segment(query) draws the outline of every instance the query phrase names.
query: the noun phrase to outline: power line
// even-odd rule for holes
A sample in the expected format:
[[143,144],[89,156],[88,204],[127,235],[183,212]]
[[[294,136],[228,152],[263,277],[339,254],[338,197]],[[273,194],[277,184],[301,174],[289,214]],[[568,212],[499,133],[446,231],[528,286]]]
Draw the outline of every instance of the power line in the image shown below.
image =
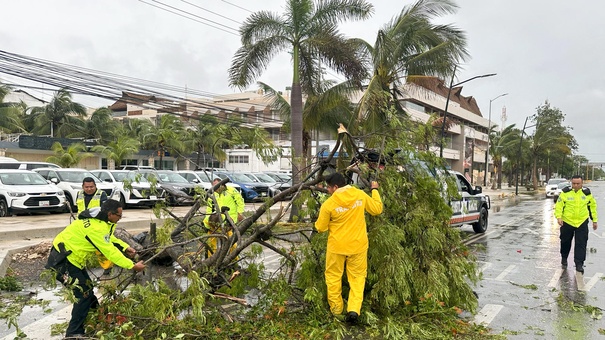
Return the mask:
[[253,11],[249,10],[238,5],[237,5],[225,0],[221,0],[224,2],[235,7],[251,13],[253,13]]
[[[238,34],[215,26],[207,23],[181,14],[162,7],[146,2],[143,0],[137,0],[143,3],[171,13],[185,18],[205,25],[222,31],[233,35],[239,36]],[[228,28],[237,32],[238,31],[234,29],[229,27]],[[225,25],[220,25],[223,26]]]
[[192,3],[185,0],[181,0],[181,1],[190,5],[197,8],[223,18],[233,22],[241,25],[242,23],[238,21],[232,19],[228,17],[224,16],[220,14],[204,8],[195,4]]

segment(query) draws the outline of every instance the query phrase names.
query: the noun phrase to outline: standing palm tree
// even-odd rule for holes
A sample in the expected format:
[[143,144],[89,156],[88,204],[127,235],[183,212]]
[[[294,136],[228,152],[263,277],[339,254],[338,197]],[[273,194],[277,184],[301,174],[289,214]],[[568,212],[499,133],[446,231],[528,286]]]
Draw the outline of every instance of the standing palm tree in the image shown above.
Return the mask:
[[[354,108],[350,100],[350,96],[353,92],[358,90],[353,81],[347,81],[337,84],[332,81],[324,81],[315,92],[316,93],[308,96],[303,109],[303,154],[309,158],[311,150],[311,131],[317,131],[330,134],[336,134],[336,129],[340,123],[348,123],[352,121]],[[271,100],[271,107],[278,111],[285,122],[286,127],[290,125],[289,113],[291,112],[291,107],[287,100],[274,89],[265,83],[259,82],[259,84],[263,90]]]
[[123,160],[136,153],[139,151],[139,143],[136,139],[126,136],[121,136],[115,141],[109,142],[107,146],[99,145],[94,146],[91,151],[100,153],[113,162],[113,166],[109,165],[110,169],[113,169],[117,166],[121,165]]
[[240,30],[242,45],[235,54],[229,72],[230,84],[242,88],[249,86],[267,67],[272,58],[280,52],[291,52],[292,58],[293,74],[291,100],[291,135],[293,150],[293,180],[295,184],[299,181],[298,171],[300,162],[297,158],[303,156],[303,120],[302,99],[303,91],[309,95],[321,72],[319,62],[332,68],[352,79],[361,79],[363,75],[363,66],[354,50],[354,46],[338,32],[337,24],[349,19],[366,19],[372,14],[373,6],[363,0],[327,0],[316,2],[309,0],[287,0],[285,13],[281,15],[265,11],[253,13],[244,23]]
[[[208,153],[213,158],[223,162],[226,158],[226,154],[222,146],[230,141],[227,137],[228,127],[224,124],[220,124],[216,116],[205,114],[199,117],[197,125],[194,128],[187,130],[188,137],[186,138],[185,143],[187,149],[197,152],[196,166],[204,168],[206,164],[201,165],[201,156]],[[206,159],[204,157],[204,163],[206,163]]]
[[86,108],[82,105],[72,101],[72,95],[65,89],[60,89],[46,106],[33,108],[30,119],[33,123],[33,133],[39,135],[49,135],[52,137],[67,137],[74,133],[79,133],[76,127],[81,125],[81,118],[86,117]]
[[496,174],[497,180],[492,184],[492,189],[495,189],[497,184],[497,189],[501,189],[502,175],[503,156],[512,151],[516,152],[518,145],[520,130],[515,128],[515,124],[507,126],[504,130],[498,131],[492,131],[492,135],[490,137],[490,145],[489,152],[492,158]]
[[59,142],[55,142],[50,149],[56,154],[45,159],[47,160],[45,161],[53,163],[65,168],[69,168],[78,165],[82,160],[92,156],[92,154],[86,152],[86,146],[82,143],[74,143],[70,145],[65,149]]
[[12,133],[13,132],[25,132],[25,127],[23,123],[23,119],[26,106],[23,102],[19,104],[9,103],[3,103],[5,97],[12,89],[8,86],[0,83],[0,132]]
[[185,133],[185,130],[181,121],[176,116],[169,114],[165,114],[158,117],[157,124],[150,127],[150,128],[142,137],[145,146],[149,147],[150,150],[155,150],[158,152],[160,159],[160,164],[159,168],[163,170],[163,158],[166,152],[170,152],[178,156],[180,150],[183,149],[184,145],[182,139]]
[[102,144],[106,144],[110,141],[115,140],[112,132],[117,128],[119,123],[113,120],[111,111],[106,107],[102,107],[93,112],[89,119],[82,121],[79,129],[80,132],[71,136],[72,137],[81,137],[85,139],[96,139]]
[[365,127],[370,131],[380,131],[385,123],[391,119],[388,112],[401,113],[405,112],[397,100],[401,97],[400,88],[406,81],[421,82],[431,76],[446,77],[452,73],[455,65],[466,58],[468,54],[465,48],[466,42],[464,33],[451,25],[440,25],[432,24],[431,20],[440,15],[452,13],[457,8],[451,0],[420,0],[410,6],[407,6],[378,32],[374,46],[361,41],[359,46],[371,61],[372,74],[366,90],[359,103],[359,119],[364,121]]

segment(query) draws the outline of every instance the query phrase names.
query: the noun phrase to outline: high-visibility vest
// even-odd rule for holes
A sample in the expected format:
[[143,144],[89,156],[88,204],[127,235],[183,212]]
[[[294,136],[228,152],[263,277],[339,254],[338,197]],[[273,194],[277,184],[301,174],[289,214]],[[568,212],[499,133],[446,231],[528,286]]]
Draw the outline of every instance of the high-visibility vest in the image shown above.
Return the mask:
[[100,207],[101,203],[101,198],[103,191],[99,189],[98,188],[94,195],[91,199],[88,204],[88,206],[85,206],[84,191],[82,190],[79,191],[77,197],[76,204],[79,213],[83,212],[84,210],[96,207]]

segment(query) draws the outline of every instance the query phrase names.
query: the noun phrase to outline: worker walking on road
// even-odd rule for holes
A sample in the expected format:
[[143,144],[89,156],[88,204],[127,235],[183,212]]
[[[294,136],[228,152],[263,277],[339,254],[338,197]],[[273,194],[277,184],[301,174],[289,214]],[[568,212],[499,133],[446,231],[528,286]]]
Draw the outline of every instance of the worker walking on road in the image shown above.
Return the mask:
[[136,254],[136,250],[114,236],[113,231],[115,224],[122,218],[122,209],[119,201],[109,199],[104,203],[95,217],[83,218],[74,221],[55,237],[45,269],[54,269],[58,281],[71,288],[77,300],[74,304],[71,315],[71,319],[66,332],[66,338],[84,337],[84,323],[90,308],[98,307],[98,301],[93,291],[93,283],[87,272],[85,267],[87,259],[98,251],[111,261],[122,268],[142,271],[145,267],[143,260],[135,263],[124,255],[123,252],[132,257]]
[[344,176],[338,172],[326,177],[327,190],[331,196],[322,204],[315,227],[319,232],[329,231],[327,245],[326,258],[325,279],[327,287],[327,297],[331,312],[335,315],[343,314],[344,305],[342,295],[342,277],[345,265],[350,288],[345,321],[352,324],[358,323],[358,318],[360,314],[367,271],[367,263],[368,239],[364,212],[374,215],[382,214],[383,206],[376,181],[371,182],[371,197],[361,190],[346,184]]
[[563,189],[559,197],[555,206],[555,216],[560,226],[560,252],[562,257],[561,264],[563,269],[567,268],[568,261],[567,261],[571,246],[572,239],[575,238],[574,251],[574,260],[577,272],[584,274],[584,262],[586,258],[586,251],[589,231],[588,229],[589,217],[592,221],[593,229],[597,230],[597,223],[598,219],[596,202],[589,189],[583,187],[583,181],[581,176],[577,175],[572,177],[571,182],[571,188],[567,187]]

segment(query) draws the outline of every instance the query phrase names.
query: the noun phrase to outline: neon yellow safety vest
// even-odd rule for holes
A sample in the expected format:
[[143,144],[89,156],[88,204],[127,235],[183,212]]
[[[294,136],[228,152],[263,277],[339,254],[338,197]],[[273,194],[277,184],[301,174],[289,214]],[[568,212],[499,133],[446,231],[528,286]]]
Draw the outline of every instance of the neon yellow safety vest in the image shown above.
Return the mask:
[[578,227],[590,217],[594,223],[598,221],[596,201],[588,188],[582,188],[581,190],[575,191],[569,187],[565,187],[559,196],[555,208],[555,216],[557,219],[561,218],[566,223],[574,227]]
[[96,207],[100,207],[101,203],[101,199],[103,191],[99,189],[98,188],[94,195],[91,199],[88,204],[88,206],[85,206],[84,191],[82,190],[79,191],[77,197],[76,204],[79,213],[83,212],[84,210]]

